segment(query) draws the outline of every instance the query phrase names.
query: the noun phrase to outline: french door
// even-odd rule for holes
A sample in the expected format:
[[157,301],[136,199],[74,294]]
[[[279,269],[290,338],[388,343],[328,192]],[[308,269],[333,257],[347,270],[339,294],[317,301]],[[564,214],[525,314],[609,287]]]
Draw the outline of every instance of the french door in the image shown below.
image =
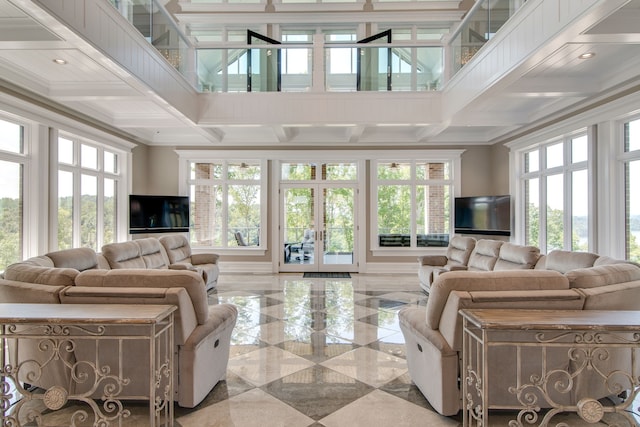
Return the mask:
[[357,271],[355,243],[356,233],[356,205],[357,183],[323,183],[319,184],[291,183],[281,183],[280,192],[281,213],[280,224],[282,247],[280,263],[280,271],[303,271],[340,272]]

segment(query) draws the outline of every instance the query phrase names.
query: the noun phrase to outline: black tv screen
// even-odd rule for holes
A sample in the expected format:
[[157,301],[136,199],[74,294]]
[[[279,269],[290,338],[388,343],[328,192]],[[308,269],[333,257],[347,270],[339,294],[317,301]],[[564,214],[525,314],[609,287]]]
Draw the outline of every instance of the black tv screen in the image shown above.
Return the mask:
[[145,195],[129,195],[129,234],[144,233],[187,232],[189,231],[189,196],[167,196]]
[[469,234],[497,235],[508,236],[511,234],[511,204],[509,195],[503,195],[499,196],[489,196],[465,197],[455,198],[454,228],[456,233]]

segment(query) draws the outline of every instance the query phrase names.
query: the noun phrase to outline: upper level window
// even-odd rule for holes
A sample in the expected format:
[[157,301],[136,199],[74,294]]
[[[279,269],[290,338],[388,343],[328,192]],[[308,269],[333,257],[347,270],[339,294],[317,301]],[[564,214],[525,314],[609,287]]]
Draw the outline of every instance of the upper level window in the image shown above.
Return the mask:
[[89,247],[99,251],[103,244],[115,242],[117,238],[118,222],[118,207],[126,193],[120,189],[121,183],[120,167],[121,155],[114,150],[89,141],[85,141],[73,136],[65,135],[57,138],[58,183],[57,192],[57,218],[55,222],[57,229],[57,249],[65,249],[75,247]]
[[525,243],[543,248],[547,252],[556,249],[579,251],[589,251],[589,235],[591,188],[589,176],[590,166],[590,143],[586,133],[580,133],[550,142],[523,153],[521,159],[523,172],[520,179],[524,196],[521,200],[524,216]]
[[21,260],[23,256],[23,216],[24,194],[24,169],[27,159],[25,155],[25,127],[21,124],[0,118],[0,183],[0,235],[0,273],[8,265]]
[[451,229],[451,208],[454,185],[451,160],[416,160],[395,162],[385,161],[374,161],[371,169],[375,171],[373,184],[376,216],[373,218],[378,248],[447,246]]
[[225,160],[203,161],[189,161],[189,171],[188,184],[191,203],[191,242],[194,247],[213,247],[220,248],[244,246],[259,247],[263,245],[265,229],[263,225],[266,221],[266,205],[264,201],[264,183],[267,167],[260,161],[237,161]]

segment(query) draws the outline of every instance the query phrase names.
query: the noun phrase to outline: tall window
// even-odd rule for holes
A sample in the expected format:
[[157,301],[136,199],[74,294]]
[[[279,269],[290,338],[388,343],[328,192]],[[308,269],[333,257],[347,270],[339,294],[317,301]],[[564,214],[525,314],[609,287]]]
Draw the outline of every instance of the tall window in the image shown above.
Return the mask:
[[625,254],[627,259],[640,263],[640,118],[623,123],[623,150],[625,202]]
[[0,118],[0,183],[0,241],[0,271],[4,271],[7,265],[21,260],[23,256],[23,205],[24,199],[23,188],[25,156],[24,137],[25,128],[20,124],[5,120]]
[[120,181],[120,155],[114,151],[89,142],[81,141],[69,136],[60,136],[57,141],[58,145],[57,159],[58,164],[57,211],[57,245],[59,250],[75,247],[88,247],[98,251],[104,244],[116,242],[118,225],[117,208],[120,195],[118,189]]
[[450,161],[419,161],[400,162],[376,161],[372,169],[375,173],[375,191],[376,211],[375,221],[377,233],[377,244],[378,248],[401,247],[414,247],[447,246],[451,227],[451,200],[454,182],[452,174],[452,165]]
[[524,153],[521,159],[523,166],[520,181],[522,186],[525,236],[525,243],[543,248],[548,252],[555,249],[563,249],[577,251],[589,251],[589,203],[591,199],[591,186],[589,180],[589,140],[585,132],[551,142]]
[[[266,219],[266,208],[263,198],[263,192],[266,167],[259,161],[221,161],[206,162],[189,161],[189,177],[188,181],[191,206],[191,242],[194,247],[233,247],[240,246],[257,247],[262,245],[263,237],[263,224]],[[239,232],[243,239],[237,238]]]

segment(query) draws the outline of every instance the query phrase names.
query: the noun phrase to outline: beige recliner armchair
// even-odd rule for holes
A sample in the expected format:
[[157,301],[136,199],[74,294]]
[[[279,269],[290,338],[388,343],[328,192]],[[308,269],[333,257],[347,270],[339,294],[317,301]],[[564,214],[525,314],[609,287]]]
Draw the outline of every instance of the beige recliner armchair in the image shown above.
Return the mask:
[[183,269],[196,271],[201,274],[204,280],[207,290],[213,289],[216,286],[219,273],[218,261],[219,255],[212,253],[192,253],[189,241],[184,235],[178,234],[174,235],[167,235],[163,236],[158,239],[165,249],[170,263],[169,269]]
[[458,270],[466,270],[469,258],[475,246],[476,241],[473,237],[457,236],[453,236],[450,241],[447,250],[446,255],[428,255],[420,256],[418,259],[420,265],[419,270],[419,280],[421,288],[426,292],[429,292],[430,286],[440,273]]
[[[175,318],[174,334],[176,347],[174,365],[175,399],[181,407],[193,407],[202,401],[216,384],[225,377],[229,355],[231,335],[237,319],[237,308],[230,304],[209,305],[200,274],[187,271],[122,269],[118,270],[92,270],[81,273],[75,278],[75,286],[66,287],[60,294],[61,304],[170,304],[178,307]],[[141,354],[127,354],[134,357],[136,361],[130,365],[129,373],[131,380],[127,393],[134,394],[139,387],[142,394],[147,386],[146,372],[142,363],[148,358]],[[83,360],[90,359],[92,348],[77,348]]]

